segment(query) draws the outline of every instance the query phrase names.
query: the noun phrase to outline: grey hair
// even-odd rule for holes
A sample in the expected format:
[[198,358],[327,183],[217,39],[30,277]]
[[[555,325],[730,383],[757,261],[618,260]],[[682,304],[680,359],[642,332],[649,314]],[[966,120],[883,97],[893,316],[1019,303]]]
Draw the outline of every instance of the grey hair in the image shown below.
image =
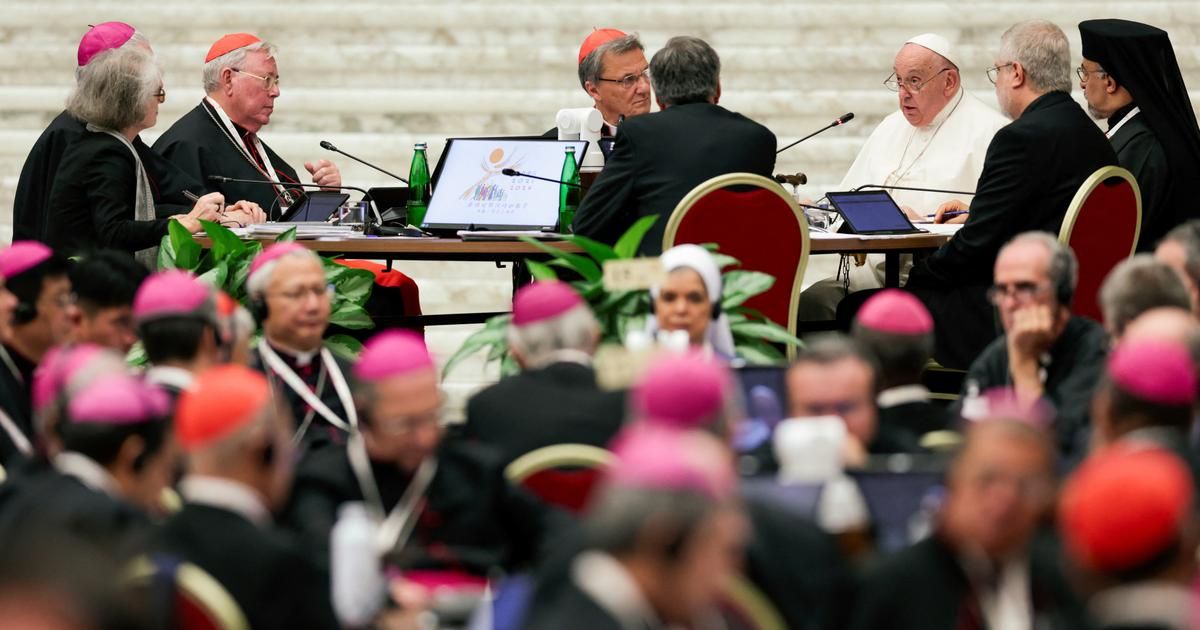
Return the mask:
[[579,305],[556,317],[523,326],[510,325],[507,331],[507,340],[510,346],[516,349],[524,358],[526,367],[532,368],[542,367],[555,361],[558,354],[565,350],[582,352],[591,355],[599,332],[599,326],[588,305]]
[[1076,257],[1072,250],[1061,242],[1050,233],[1042,231],[1029,231],[1021,233],[1014,237],[1001,249],[1000,254],[1009,247],[1021,243],[1036,243],[1042,245],[1050,255],[1048,274],[1054,288],[1056,299],[1059,305],[1070,306],[1078,282],[1078,265]]
[[[135,30],[128,40],[118,48],[141,48],[153,54],[149,40],[139,32]],[[87,66],[76,66],[75,72],[76,82],[80,80],[84,70]]]
[[1174,241],[1184,248],[1185,255],[1185,268],[1187,275],[1196,286],[1200,287],[1200,219],[1193,219],[1175,227],[1163,237],[1162,241]]
[[1016,24],[1005,31],[1001,38],[1000,60],[1007,63],[1015,62],[1021,64],[1031,88],[1040,93],[1059,91],[1070,92],[1072,84],[1071,77],[1071,55],[1068,41],[1062,30],[1056,25],[1047,21],[1033,20]]
[[163,75],[152,54],[139,47],[126,48],[122,47],[101,53],[82,69],[79,80],[67,100],[66,109],[74,117],[99,127],[116,131],[124,130],[144,119],[148,111],[149,101],[157,91]]
[[709,101],[715,98],[719,89],[720,59],[715,50],[702,39],[689,36],[677,36],[671,38],[664,47],[655,53],[650,63],[650,75],[652,86],[659,100],[667,106]]
[[261,51],[265,52],[268,58],[273,58],[276,53],[276,45],[265,41],[261,41],[244,47],[233,50],[206,63],[203,68],[203,88],[206,93],[211,93],[219,89],[221,73],[226,68],[236,68],[242,65],[249,53]]
[[851,331],[852,336],[864,352],[868,353],[875,359],[880,371],[881,388],[918,383],[934,350],[934,334],[931,332],[916,334],[889,333],[864,326],[856,319],[852,324]]
[[1128,323],[1147,310],[1158,307],[1177,307],[1187,311],[1191,308],[1190,295],[1179,274],[1172,268],[1154,259],[1151,254],[1140,254],[1119,263],[1105,279],[1100,290],[1100,301],[1105,322],[1115,337],[1121,337]]
[[253,299],[263,299],[267,288],[274,273],[275,268],[279,262],[291,257],[301,257],[315,261],[324,268],[319,256],[308,249],[290,251],[268,262],[248,276],[245,284],[247,293]]
[[616,555],[621,555],[634,551],[637,547],[644,528],[652,523],[672,532],[671,540],[663,555],[670,555],[669,548],[681,549],[706,519],[716,511],[718,504],[697,492],[672,490],[635,488],[607,484],[599,489],[589,506],[582,528],[586,547]]
[[607,42],[597,47],[582,59],[578,67],[578,75],[581,87],[586,90],[586,82],[596,84],[604,70],[603,65],[603,56],[609,52],[618,55],[634,50],[644,51],[644,47],[639,38],[638,34],[634,33]]

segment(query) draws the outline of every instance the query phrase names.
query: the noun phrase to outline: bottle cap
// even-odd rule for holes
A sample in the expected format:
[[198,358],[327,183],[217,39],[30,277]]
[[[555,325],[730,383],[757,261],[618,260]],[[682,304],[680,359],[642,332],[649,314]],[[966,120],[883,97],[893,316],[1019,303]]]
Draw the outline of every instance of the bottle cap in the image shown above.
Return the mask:
[[576,148],[572,145],[567,145],[565,148],[565,152],[568,153],[574,153]]
[[423,142],[419,142],[414,144],[414,149],[417,150],[423,150],[427,149],[427,143]]

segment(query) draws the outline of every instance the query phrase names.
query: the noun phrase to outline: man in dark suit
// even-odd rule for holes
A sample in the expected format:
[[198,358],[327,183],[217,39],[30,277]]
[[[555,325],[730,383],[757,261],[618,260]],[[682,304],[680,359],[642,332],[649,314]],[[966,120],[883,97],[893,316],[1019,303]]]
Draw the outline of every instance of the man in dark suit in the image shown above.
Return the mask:
[[719,56],[705,41],[692,37],[673,37],[650,61],[650,77],[661,111],[625,120],[604,169],[583,200],[574,221],[574,232],[609,243],[615,242],[639,217],[655,215],[660,217],[641,243],[642,254],[660,254],[665,225],[678,202],[697,185],[720,174],[747,172],[770,177],[774,168],[776,143],[774,134],[760,124],[717,105],[721,94]]
[[[946,367],[965,368],[997,334],[993,312],[985,294],[992,281],[992,266],[1000,247],[1020,231],[1041,230],[1057,234],[1070,201],[1084,180],[1100,167],[1118,164],[1114,150],[1095,124],[1070,97],[1071,69],[1069,45],[1063,31],[1051,23],[1035,21],[1017,24],[1004,33],[994,67],[989,72],[1002,111],[1015,121],[997,132],[990,145],[968,215],[950,219],[967,223],[951,240],[913,267],[905,287],[922,299],[934,316],[936,335],[935,358]],[[962,201],[950,201],[938,209],[938,222],[946,211],[968,209]]]
[[909,433],[916,441],[921,435],[946,428],[944,409],[932,402],[929,391],[920,381],[933,349],[933,321],[926,308],[911,294],[890,288],[877,294],[864,303],[852,327],[852,335],[865,351],[877,359],[879,370],[879,392],[875,395],[879,414],[878,423],[882,431]]
[[[259,131],[269,123],[275,100],[280,94],[279,73],[275,58],[275,46],[247,33],[225,35],[211,46],[205,59],[203,78],[206,97],[168,129],[154,144],[153,149],[212,192],[222,192],[226,198],[250,201],[261,207],[270,219],[279,218],[280,208],[292,206],[302,191],[296,170],[258,137]],[[317,185],[340,186],[340,171],[332,162],[323,159],[303,164]],[[209,182],[207,178],[214,175],[259,181],[263,184]]]
[[284,413],[275,403],[265,377],[243,366],[220,366],[203,373],[179,400],[175,420],[179,443],[189,455],[189,470],[179,486],[185,507],[166,522],[160,534],[161,550],[199,567],[220,583],[236,602],[252,628],[338,628],[331,604],[331,592],[327,574],[287,535],[273,528],[271,511],[285,499],[290,482],[293,451]]
[[314,453],[301,464],[287,512],[288,525],[305,535],[315,554],[322,558],[341,506],[348,502],[363,502],[386,523],[407,521],[411,528],[385,536],[386,562],[403,570],[453,571],[485,577],[495,570],[511,570],[530,566],[562,518],[527,491],[509,484],[496,457],[474,445],[442,443],[439,411],[442,400],[436,369],[422,339],[410,331],[388,331],[368,341],[353,371],[360,431],[353,434],[346,448],[327,448]]
[[933,535],[882,561],[863,578],[850,627],[856,630],[883,628],[898,630],[944,630],[997,628],[1082,628],[1081,609],[1059,571],[1054,541],[1039,535],[1038,528],[1052,504],[1054,459],[1052,443],[1045,431],[1023,421],[985,419],[970,426],[964,446],[948,473],[947,498]]
[[482,391],[469,400],[462,438],[490,446],[498,452],[504,464],[540,447],[566,443],[579,443],[605,447],[621,427],[625,413],[625,396],[620,392],[604,392],[597,385],[591,359],[599,338],[599,327],[586,303],[568,284],[560,282],[537,282],[518,291],[513,300],[513,316],[508,335],[510,351],[524,370]]

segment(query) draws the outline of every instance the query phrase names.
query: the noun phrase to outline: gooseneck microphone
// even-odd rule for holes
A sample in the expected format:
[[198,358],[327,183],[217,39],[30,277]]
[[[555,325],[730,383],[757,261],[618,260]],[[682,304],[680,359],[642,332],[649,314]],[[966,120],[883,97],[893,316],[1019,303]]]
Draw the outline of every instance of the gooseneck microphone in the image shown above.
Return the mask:
[[869,184],[865,184],[852,189],[855,192],[865,189],[900,190],[923,192],[928,192],[972,196],[976,194],[974,191],[963,191],[942,189],[918,187],[910,187],[889,185]]
[[338,153],[400,181],[407,185],[409,184],[408,180],[384,169],[380,167],[341,150],[328,141],[322,140],[319,144],[324,149]]
[[553,183],[565,185],[578,188],[582,188],[581,184],[576,184],[560,180],[533,175],[510,168],[504,168],[501,172],[503,175],[513,177],[525,177],[537,180]]
[[834,120],[834,121],[828,125],[778,150],[777,154],[781,153],[786,150],[791,148],[796,145],[824,132],[834,127],[846,124],[854,118],[854,113],[849,112]]
[[[361,188],[352,186],[336,186],[313,184],[308,184],[296,182],[288,182],[285,187],[297,187],[321,189],[329,189],[350,190],[362,193],[364,200],[371,202],[372,210],[378,220],[382,223],[378,211],[375,207],[374,201],[369,192]],[[276,182],[261,180],[235,178],[218,175],[208,175],[207,181],[218,183],[235,183],[277,186]],[[272,220],[270,210],[275,208],[276,204],[272,204],[272,208],[268,210],[268,219]]]

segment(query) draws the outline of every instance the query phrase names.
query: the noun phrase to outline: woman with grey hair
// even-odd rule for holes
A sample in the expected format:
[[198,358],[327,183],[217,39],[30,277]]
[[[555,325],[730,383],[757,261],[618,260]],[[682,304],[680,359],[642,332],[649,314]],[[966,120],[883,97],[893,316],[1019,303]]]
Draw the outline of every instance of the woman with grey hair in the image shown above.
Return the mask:
[[[161,71],[150,52],[137,47],[105,51],[81,70],[79,80],[67,103],[67,112],[88,124],[86,133],[65,151],[47,206],[49,228],[45,237],[48,244],[64,254],[73,255],[92,248],[111,248],[134,252],[142,263],[154,269],[157,245],[168,230],[169,220],[176,219],[192,234],[201,229],[200,220],[245,223],[262,219],[261,209],[245,204],[223,208],[224,197],[215,193],[197,197],[186,188],[201,192],[203,188],[156,154],[138,137],[140,132],[156,124],[159,106],[166,98]],[[167,189],[161,184],[172,182],[183,183],[187,186]]]

